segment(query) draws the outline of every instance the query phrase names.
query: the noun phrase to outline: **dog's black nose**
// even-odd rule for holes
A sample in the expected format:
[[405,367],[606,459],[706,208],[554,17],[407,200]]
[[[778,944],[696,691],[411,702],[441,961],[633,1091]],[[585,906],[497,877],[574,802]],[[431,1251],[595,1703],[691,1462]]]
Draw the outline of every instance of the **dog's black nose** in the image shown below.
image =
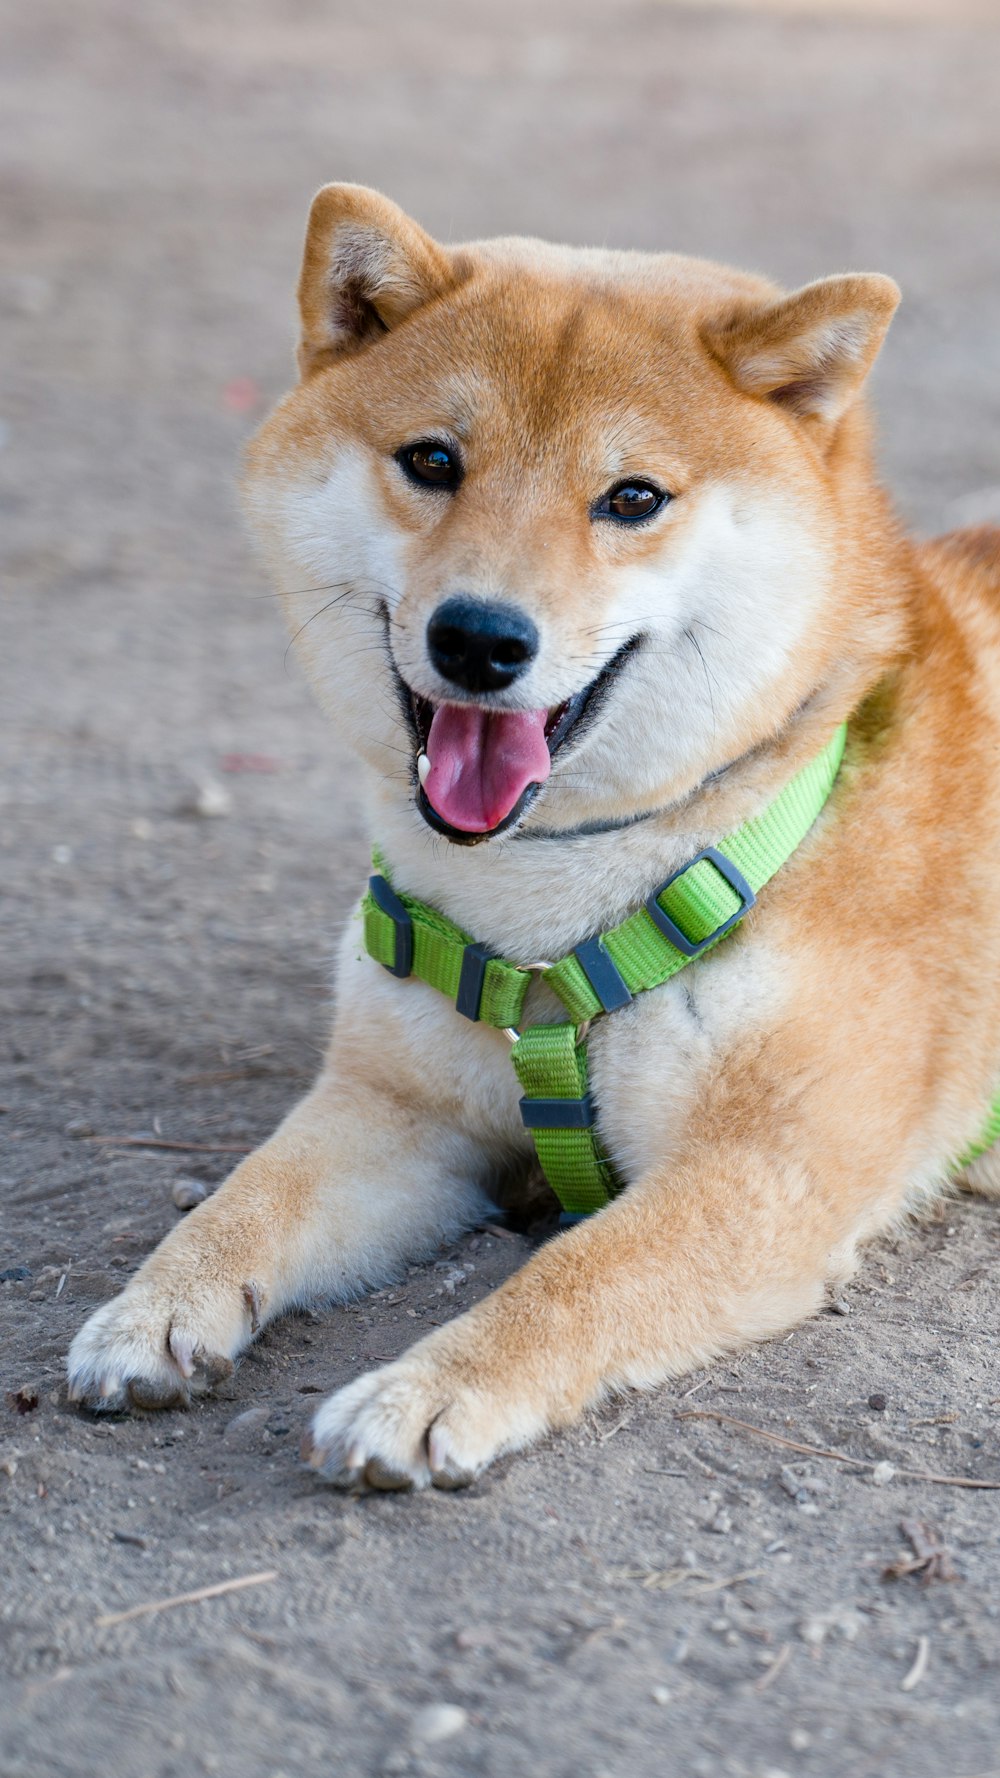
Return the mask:
[[434,666],[444,679],[473,693],[505,689],[527,670],[539,649],[538,629],[526,614],[509,605],[480,601],[460,595],[445,600],[432,615],[427,628],[428,653]]

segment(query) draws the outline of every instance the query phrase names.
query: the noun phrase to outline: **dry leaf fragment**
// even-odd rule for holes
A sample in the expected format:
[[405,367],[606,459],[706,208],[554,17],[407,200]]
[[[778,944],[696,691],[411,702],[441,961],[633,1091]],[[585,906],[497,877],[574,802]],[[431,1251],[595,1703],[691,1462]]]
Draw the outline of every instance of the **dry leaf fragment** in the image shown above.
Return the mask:
[[6,1392],[5,1399],[8,1408],[21,1415],[26,1415],[38,1408],[39,1398],[37,1392],[22,1386],[16,1390]]
[[934,1580],[953,1581],[957,1576],[951,1554],[943,1543],[936,1529],[928,1522],[905,1517],[900,1522],[900,1529],[914,1551],[913,1558],[902,1558],[886,1567],[883,1572],[883,1579],[893,1579],[920,1573],[925,1584]]

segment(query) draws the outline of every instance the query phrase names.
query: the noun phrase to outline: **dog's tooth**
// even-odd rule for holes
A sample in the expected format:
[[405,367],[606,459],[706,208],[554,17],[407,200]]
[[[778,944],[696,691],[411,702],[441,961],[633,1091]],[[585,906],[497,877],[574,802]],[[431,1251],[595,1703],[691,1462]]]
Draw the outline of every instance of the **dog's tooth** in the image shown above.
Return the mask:
[[432,769],[430,760],[426,752],[421,752],[417,758],[417,770],[419,781],[422,787],[425,785]]

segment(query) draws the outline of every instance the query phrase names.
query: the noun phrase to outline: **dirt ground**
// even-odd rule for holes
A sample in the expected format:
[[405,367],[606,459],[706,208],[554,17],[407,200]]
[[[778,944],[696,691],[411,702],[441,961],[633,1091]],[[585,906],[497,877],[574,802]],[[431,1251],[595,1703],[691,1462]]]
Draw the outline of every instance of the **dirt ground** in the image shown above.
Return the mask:
[[[445,238],[503,231],[706,253],[798,280],[849,267],[893,272],[906,298],[877,377],[886,471],[910,520],[922,531],[999,514],[1000,36],[986,6],[850,8],[688,9],[659,0],[505,0],[504,5],[384,0],[376,12],[334,0],[55,0],[9,3],[0,58],[0,142],[5,200],[0,418],[2,858],[0,1361],[8,1404],[0,1407],[0,1772],[4,1778],[298,1778],[304,1773],[669,1778],[960,1778],[1000,1771],[1000,1495],[904,1473],[1000,1480],[1000,1216],[972,1202],[873,1250],[842,1304],[780,1342],[597,1416],[453,1496],[342,1498],[316,1484],[295,1454],[313,1400],[474,1300],[517,1266],[538,1236],[485,1228],[365,1304],[270,1329],[219,1397],[186,1414],[95,1422],[66,1405],[61,1370],[70,1336],[173,1223],[176,1178],[222,1179],[235,1148],[263,1138],[310,1077],[327,1023],[330,944],[365,871],[366,849],[350,771],[295,674],[270,594],[243,541],[232,489],[240,441],[288,379],[297,253],[310,192],[331,176],[381,185]],[[128,1607],[262,1571],[273,1578],[218,1598],[103,1625]],[[932,1526],[951,1559],[892,1579],[906,1518]],[[813,1458],[706,1416],[714,1411],[826,1452]],[[193,813],[217,785],[227,812]]]

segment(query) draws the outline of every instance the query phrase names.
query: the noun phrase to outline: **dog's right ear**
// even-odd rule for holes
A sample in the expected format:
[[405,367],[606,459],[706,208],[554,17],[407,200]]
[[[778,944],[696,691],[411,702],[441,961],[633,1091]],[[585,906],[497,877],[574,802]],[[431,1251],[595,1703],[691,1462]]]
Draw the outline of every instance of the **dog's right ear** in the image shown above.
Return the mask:
[[356,351],[401,322],[416,309],[457,282],[452,257],[391,201],[365,186],[331,183],[318,192],[311,206],[298,292],[302,331],[297,357],[304,378],[342,355]]

